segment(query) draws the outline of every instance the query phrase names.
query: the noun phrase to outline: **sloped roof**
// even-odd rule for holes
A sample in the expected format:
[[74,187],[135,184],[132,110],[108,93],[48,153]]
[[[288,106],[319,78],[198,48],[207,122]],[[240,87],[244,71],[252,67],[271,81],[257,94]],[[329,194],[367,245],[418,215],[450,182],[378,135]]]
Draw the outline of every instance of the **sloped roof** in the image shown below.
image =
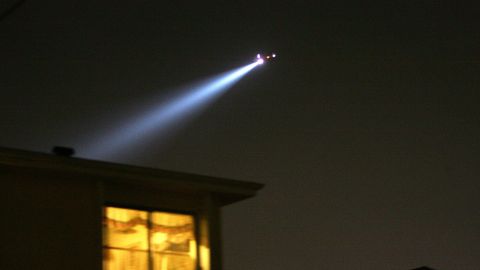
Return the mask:
[[259,183],[244,181],[180,172],[120,164],[101,161],[70,157],[66,157],[43,153],[7,148],[0,148],[0,167],[20,170],[53,172],[78,176],[88,176],[89,179],[104,179],[109,181],[161,188],[165,190],[171,191],[191,193],[202,192],[209,192],[216,195],[220,200],[222,205],[228,204],[255,196],[257,191],[261,189],[264,185]]

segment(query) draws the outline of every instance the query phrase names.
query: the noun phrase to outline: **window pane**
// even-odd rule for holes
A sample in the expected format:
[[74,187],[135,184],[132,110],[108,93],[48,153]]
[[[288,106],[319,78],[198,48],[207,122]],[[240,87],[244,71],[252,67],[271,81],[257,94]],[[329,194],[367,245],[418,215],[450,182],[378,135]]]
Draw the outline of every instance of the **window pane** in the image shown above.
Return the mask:
[[148,250],[148,240],[147,219],[148,215],[146,211],[109,207],[105,207],[104,228],[104,245],[107,247],[124,249],[135,250]]
[[195,270],[197,262],[197,249],[195,236],[194,219],[192,215],[178,214],[163,212],[151,212],[129,209],[113,207],[105,207],[104,216],[104,270]]
[[194,225],[194,221],[193,216],[189,215],[158,212],[153,212],[151,216],[151,228],[150,241],[154,266],[154,270],[191,270],[195,269],[196,253],[196,247]]
[[148,270],[148,251],[137,251],[114,249],[104,249],[104,253],[103,268],[105,270]]
[[167,255],[160,253],[154,253],[153,258],[154,270],[195,270],[195,260],[188,255]]

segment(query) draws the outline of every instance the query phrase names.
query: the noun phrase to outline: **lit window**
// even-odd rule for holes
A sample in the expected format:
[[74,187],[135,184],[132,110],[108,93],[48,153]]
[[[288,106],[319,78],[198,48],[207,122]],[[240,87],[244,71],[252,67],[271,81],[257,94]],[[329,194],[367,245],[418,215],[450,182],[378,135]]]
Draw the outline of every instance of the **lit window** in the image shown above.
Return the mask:
[[104,270],[192,270],[196,269],[196,257],[197,249],[195,237],[194,220],[192,215],[181,214],[165,212],[149,211],[111,207],[104,208],[104,251],[103,266]]

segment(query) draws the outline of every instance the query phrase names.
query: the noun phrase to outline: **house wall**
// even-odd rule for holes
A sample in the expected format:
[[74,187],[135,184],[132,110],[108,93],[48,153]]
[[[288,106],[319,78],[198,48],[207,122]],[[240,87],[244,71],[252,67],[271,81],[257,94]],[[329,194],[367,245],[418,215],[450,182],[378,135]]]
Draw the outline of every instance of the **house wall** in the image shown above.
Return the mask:
[[102,209],[104,205],[113,205],[136,208],[144,208],[171,211],[187,212],[196,216],[197,224],[200,264],[202,270],[221,270],[220,210],[220,206],[208,192],[194,193],[170,192],[156,188],[91,176],[76,172],[72,173],[29,168],[19,168],[0,165],[2,220],[1,224],[2,238],[0,268],[12,270],[21,269],[55,270],[66,269],[102,269]]
[[2,235],[0,269],[14,270],[19,269],[55,270],[74,269],[102,269],[98,262],[101,258],[101,217],[100,204],[97,187],[95,181],[82,181],[64,176],[47,174],[36,171],[16,171],[0,168],[2,217],[1,227]]

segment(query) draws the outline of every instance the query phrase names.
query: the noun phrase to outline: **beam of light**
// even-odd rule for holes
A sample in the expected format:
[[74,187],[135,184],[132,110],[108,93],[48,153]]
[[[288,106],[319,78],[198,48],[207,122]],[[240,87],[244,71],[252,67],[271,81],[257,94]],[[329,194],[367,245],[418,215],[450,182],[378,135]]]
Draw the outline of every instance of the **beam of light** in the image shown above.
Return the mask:
[[245,75],[259,64],[258,61],[242,67],[222,74],[193,87],[188,91],[180,96],[165,104],[152,108],[122,127],[118,128],[89,144],[84,149],[79,151],[80,155],[90,158],[103,158],[108,157],[116,152],[129,147],[136,143],[142,141],[145,137],[154,135],[161,139],[172,132],[175,127],[173,124],[177,123],[187,118],[204,107],[232,86]]

